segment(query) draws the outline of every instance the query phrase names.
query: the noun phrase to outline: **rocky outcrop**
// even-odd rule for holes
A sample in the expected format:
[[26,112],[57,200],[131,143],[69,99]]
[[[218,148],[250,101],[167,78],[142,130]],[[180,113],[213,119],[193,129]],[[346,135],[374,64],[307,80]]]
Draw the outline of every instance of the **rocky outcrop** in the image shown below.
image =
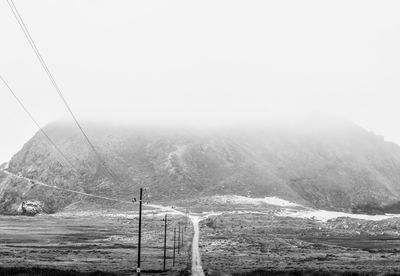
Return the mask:
[[21,202],[21,203],[18,209],[18,213],[22,215],[29,216],[34,216],[38,214],[43,212],[43,203],[39,201],[32,200],[28,200],[28,201],[24,202],[26,201]]

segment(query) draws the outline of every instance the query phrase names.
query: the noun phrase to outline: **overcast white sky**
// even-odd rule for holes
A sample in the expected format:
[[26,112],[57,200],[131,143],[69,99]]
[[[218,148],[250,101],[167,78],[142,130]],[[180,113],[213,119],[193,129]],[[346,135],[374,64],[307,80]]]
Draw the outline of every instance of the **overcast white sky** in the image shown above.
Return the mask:
[[[281,117],[312,111],[322,111],[347,118],[400,144],[400,50],[400,1],[320,1],[249,1],[217,0],[205,1],[59,0],[14,0],[32,35],[76,115],[80,118],[93,118],[105,120],[122,118],[135,121],[192,122],[210,122],[261,121],[274,114]],[[67,116],[66,111],[27,43],[5,0],[0,2],[0,72],[42,125]],[[0,82],[0,161],[7,161],[37,130],[3,85]]]

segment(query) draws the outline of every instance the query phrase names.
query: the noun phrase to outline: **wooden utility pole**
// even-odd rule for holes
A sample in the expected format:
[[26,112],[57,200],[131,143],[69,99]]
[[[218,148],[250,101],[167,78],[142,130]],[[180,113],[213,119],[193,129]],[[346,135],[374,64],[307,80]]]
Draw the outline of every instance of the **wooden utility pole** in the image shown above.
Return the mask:
[[188,213],[189,215],[188,208],[186,208],[186,213],[185,228],[185,232],[187,229],[187,225],[189,218],[189,217]]
[[180,233],[181,231],[180,226],[180,222],[178,222],[178,254],[180,254]]
[[139,221],[138,238],[138,250],[137,267],[137,275],[140,275],[141,271],[140,267],[141,257],[141,228],[142,210],[142,204],[143,190],[144,189],[140,188],[140,192],[139,207]]
[[167,213],[165,216],[164,223],[165,221],[164,230],[165,230],[164,233],[164,256],[163,269],[165,272],[166,268],[166,245],[167,229]]
[[173,266],[175,266],[175,253],[176,245],[175,247],[176,241],[176,227],[174,227],[174,233],[173,248]]
[[184,226],[182,222],[181,238],[181,246],[183,249],[184,245]]

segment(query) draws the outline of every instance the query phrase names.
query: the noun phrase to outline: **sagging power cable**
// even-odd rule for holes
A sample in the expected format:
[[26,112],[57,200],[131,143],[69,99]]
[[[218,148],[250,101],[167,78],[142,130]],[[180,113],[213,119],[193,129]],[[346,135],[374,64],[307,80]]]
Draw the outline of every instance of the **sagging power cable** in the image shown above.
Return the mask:
[[16,100],[22,108],[24,111],[38,128],[40,131],[46,138],[49,142],[55,149],[71,167],[77,173],[79,173],[79,171],[69,159],[61,150],[50,137],[46,132],[40,125],[38,122],[16,94],[6,81],[0,73],[0,78],[1,80],[7,88],[8,90]]
[[1,171],[12,177],[22,179],[31,183],[40,185],[45,187],[54,189],[68,192],[86,196],[95,198],[100,199],[118,202],[123,203],[127,203],[131,204],[134,202],[130,201],[126,201],[108,197],[95,195],[83,192],[73,190],[65,188],[58,187],[54,185],[47,184],[40,181],[28,178],[23,176],[17,175],[6,170]]
[[91,149],[95,154],[101,165],[104,170],[114,182],[121,182],[118,176],[114,173],[112,169],[108,167],[105,161],[96,149],[94,145],[90,140],[88,136],[79,122],[65,98],[59,86],[55,80],[38,48],[31,35],[25,23],[13,1],[14,0],[7,0],[7,2],[18,23],[24,34],[40,63],[43,69],[47,75],[55,89],[74,121],[77,126]]

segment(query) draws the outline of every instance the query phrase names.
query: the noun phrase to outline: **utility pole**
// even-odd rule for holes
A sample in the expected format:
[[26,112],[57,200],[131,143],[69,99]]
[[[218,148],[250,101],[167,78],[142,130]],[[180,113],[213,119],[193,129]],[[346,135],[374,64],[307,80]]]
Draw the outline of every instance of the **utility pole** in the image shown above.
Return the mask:
[[188,208],[186,208],[186,213],[185,228],[185,232],[187,229],[187,225],[189,217],[188,215],[189,211],[188,213]]
[[180,254],[180,230],[181,232],[180,226],[180,222],[178,222],[178,254]]
[[173,266],[175,266],[175,251],[176,245],[175,247],[176,241],[176,227],[174,227],[174,234],[173,249]]
[[183,249],[184,245],[184,226],[182,222],[182,229],[181,233],[182,231],[181,236],[181,246]]
[[165,272],[166,268],[166,245],[167,229],[167,213],[165,216],[164,223],[165,221],[164,230],[165,230],[164,233],[164,258],[163,269]]
[[141,256],[141,228],[142,210],[142,204],[143,190],[144,189],[140,188],[140,192],[139,207],[139,227],[138,232],[138,250],[137,267],[137,275],[139,276],[141,272],[140,266]]

